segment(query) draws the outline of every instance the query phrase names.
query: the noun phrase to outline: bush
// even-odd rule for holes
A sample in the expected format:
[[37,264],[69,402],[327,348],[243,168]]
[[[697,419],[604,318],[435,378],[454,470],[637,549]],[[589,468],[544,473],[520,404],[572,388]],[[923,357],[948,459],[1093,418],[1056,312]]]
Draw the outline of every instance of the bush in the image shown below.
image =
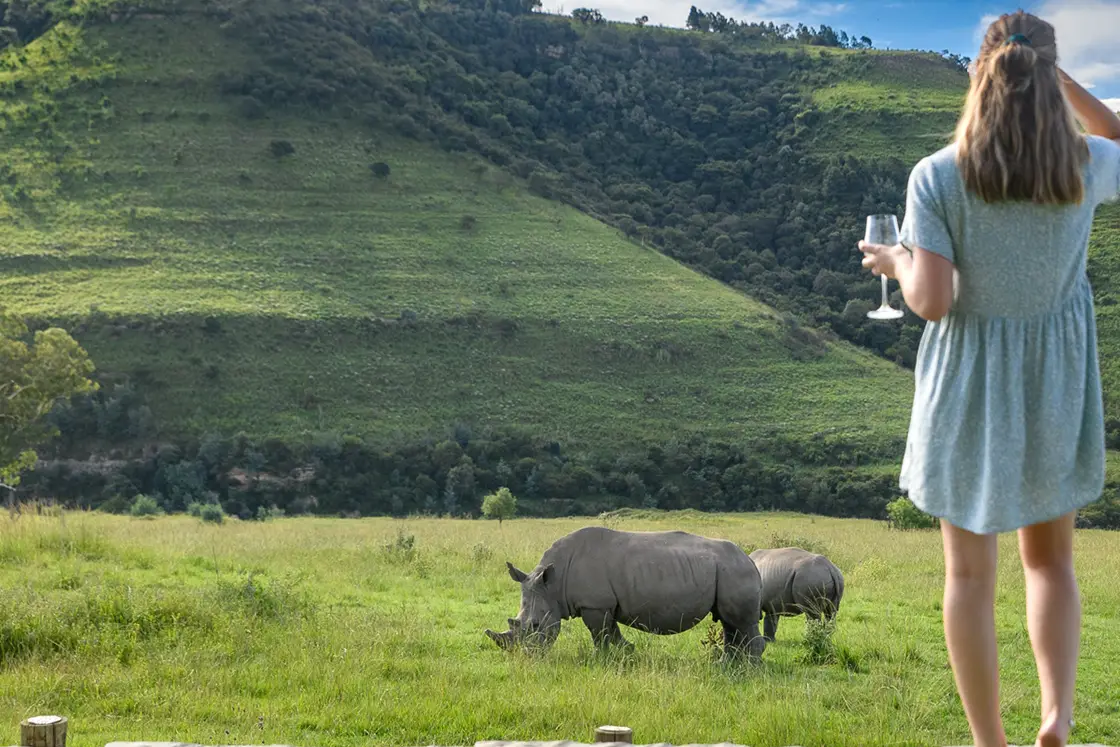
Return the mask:
[[477,225],[477,217],[468,214],[461,217],[459,226],[461,230],[468,231],[472,231]]
[[291,155],[295,153],[295,149],[291,142],[286,140],[274,140],[270,142],[269,150],[272,155],[277,158],[282,158]]
[[213,503],[202,504],[199,514],[199,518],[204,522],[219,524],[223,523],[226,515],[221,506]]
[[390,561],[401,563],[409,563],[416,559],[417,553],[417,549],[415,545],[415,536],[412,534],[405,534],[403,530],[398,530],[396,538],[383,545],[383,550]]
[[908,498],[901,497],[887,505],[888,520],[892,528],[903,530],[916,530],[937,528],[939,520],[919,510]]
[[377,162],[370,165],[370,168],[373,176],[379,179],[384,179],[389,177],[391,173],[391,169],[389,165],[383,162]]
[[98,506],[98,510],[108,513],[115,514],[128,514],[131,510],[131,502],[122,495],[118,493],[113,495]]
[[270,520],[283,517],[285,513],[284,510],[279,508],[274,505],[270,506],[262,506],[257,509],[255,516],[257,521],[270,521]]
[[130,510],[130,514],[135,517],[145,517],[154,516],[160,514],[161,510],[157,501],[153,498],[143,494],[139,494],[133,500]]
[[829,664],[837,661],[837,651],[832,639],[835,628],[835,620],[828,620],[807,618],[804,639],[804,650],[801,655],[801,659],[805,664],[816,665]]

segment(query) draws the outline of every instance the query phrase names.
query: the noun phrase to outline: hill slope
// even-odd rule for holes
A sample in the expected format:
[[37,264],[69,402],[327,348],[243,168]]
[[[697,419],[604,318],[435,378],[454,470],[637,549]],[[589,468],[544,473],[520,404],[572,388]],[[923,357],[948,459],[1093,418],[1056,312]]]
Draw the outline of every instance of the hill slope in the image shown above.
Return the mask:
[[[916,347],[920,326],[869,323],[863,315],[878,295],[852,250],[863,213],[899,209],[906,167],[951,125],[961,75],[933,56],[731,45],[718,38],[657,29],[575,28],[562,18],[518,17],[465,4],[419,7],[326,1],[322,13],[294,1],[182,2],[75,4],[74,14],[28,45],[0,56],[0,121],[7,160],[0,174],[0,294],[19,312],[69,325],[96,358],[106,387],[100,400],[59,416],[65,455],[173,440],[185,448],[149,454],[140,474],[121,474],[97,484],[103,498],[154,489],[175,502],[261,488],[231,486],[228,470],[290,472],[287,494],[342,510],[460,506],[507,478],[538,499],[606,493],[606,503],[804,508],[874,515],[889,494],[910,398],[910,374],[835,338],[840,335],[905,363]],[[786,469],[803,460],[813,465],[867,466],[868,488],[847,489],[845,473],[801,481]],[[307,456],[335,482],[298,483],[295,459],[280,444],[315,441]],[[471,430],[519,427],[537,445],[503,450]],[[211,435],[241,431],[257,444],[234,439],[219,459]],[[572,452],[596,453],[595,476],[566,460]],[[65,468],[53,476],[83,499],[90,493]],[[249,513],[272,498],[255,493],[237,504]],[[751,451],[759,441],[781,467],[777,472]],[[752,444],[731,458],[714,441]],[[743,289],[782,306],[781,313],[740,293]],[[669,260],[671,256],[726,282],[718,283]],[[337,434],[365,437],[362,453]],[[665,444],[631,460],[619,453]]]
[[[141,17],[115,24],[94,20],[80,32],[61,25],[31,46],[7,79],[48,91],[51,139],[19,130],[25,98],[14,92],[6,101],[23,174],[38,174],[27,207],[11,200],[1,232],[4,302],[25,314],[70,321],[108,379],[134,381],[168,434],[246,431],[252,436],[292,438],[307,430],[332,430],[385,439],[441,433],[452,424],[517,425],[572,446],[614,446],[697,434],[735,440],[778,432],[796,438],[832,428],[857,441],[895,440],[902,431],[909,394],[909,375],[848,345],[828,343],[755,302],[627,239],[584,214],[527,194],[519,181],[467,156],[452,156],[333,117],[280,114],[247,121],[219,91],[218,75],[242,63],[240,50],[207,17]],[[79,86],[64,73],[93,68],[101,57],[95,85]],[[291,143],[295,152],[279,159],[269,151],[273,139]],[[390,165],[387,179],[370,173],[375,161]],[[47,176],[56,151],[67,153]]]

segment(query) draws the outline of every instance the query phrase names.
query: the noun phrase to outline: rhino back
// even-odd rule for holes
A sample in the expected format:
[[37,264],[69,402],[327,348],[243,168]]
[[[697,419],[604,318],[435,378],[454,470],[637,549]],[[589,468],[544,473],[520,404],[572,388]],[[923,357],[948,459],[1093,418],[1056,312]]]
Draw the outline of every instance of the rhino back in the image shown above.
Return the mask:
[[621,622],[654,630],[686,629],[711,612],[715,603],[718,577],[721,569],[748,577],[754,571],[749,559],[732,543],[678,531],[660,532],[630,532],[598,527],[588,527],[572,533],[554,544],[541,561],[565,567],[564,592],[569,609],[576,615],[580,609],[613,609]]
[[755,563],[761,577],[763,606],[774,609],[792,606],[802,587],[814,587],[831,581],[831,575],[828,569],[830,563],[824,556],[794,547],[757,550],[749,555]]

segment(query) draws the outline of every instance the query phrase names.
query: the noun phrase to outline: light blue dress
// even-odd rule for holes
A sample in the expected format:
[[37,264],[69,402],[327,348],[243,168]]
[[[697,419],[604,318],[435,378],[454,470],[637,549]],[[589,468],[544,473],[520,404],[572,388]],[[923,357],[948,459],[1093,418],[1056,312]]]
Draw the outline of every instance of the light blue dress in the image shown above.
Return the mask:
[[1087,246],[1096,207],[1120,194],[1120,146],[1103,138],[1089,137],[1091,159],[1085,169],[1086,199],[1081,205],[1056,207],[1022,203],[988,204],[967,191],[955,161],[956,147],[950,146],[920,161],[910,176],[901,241],[909,247],[918,247],[950,259],[957,269],[957,295],[950,313],[938,322],[927,322],[917,354],[913,408],[899,486],[921,510],[977,534],[1008,531],[1056,518],[1096,500],[1102,494],[1105,472],[1104,422],[1093,299],[1086,272]]

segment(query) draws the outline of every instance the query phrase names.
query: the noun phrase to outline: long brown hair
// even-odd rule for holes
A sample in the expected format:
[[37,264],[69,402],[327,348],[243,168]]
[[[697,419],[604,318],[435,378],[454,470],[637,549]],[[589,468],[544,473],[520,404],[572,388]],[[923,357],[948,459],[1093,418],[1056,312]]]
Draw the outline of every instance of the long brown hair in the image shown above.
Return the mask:
[[990,25],[980,51],[967,101],[956,131],[958,149],[957,160],[967,188],[987,202],[1026,201],[1049,205],[1077,204],[1084,198],[1083,166],[1089,158],[1088,144],[1080,133],[1070,107],[1065,98],[1058,75],[1056,35],[1053,26],[1031,14],[1021,11],[1004,15]]

